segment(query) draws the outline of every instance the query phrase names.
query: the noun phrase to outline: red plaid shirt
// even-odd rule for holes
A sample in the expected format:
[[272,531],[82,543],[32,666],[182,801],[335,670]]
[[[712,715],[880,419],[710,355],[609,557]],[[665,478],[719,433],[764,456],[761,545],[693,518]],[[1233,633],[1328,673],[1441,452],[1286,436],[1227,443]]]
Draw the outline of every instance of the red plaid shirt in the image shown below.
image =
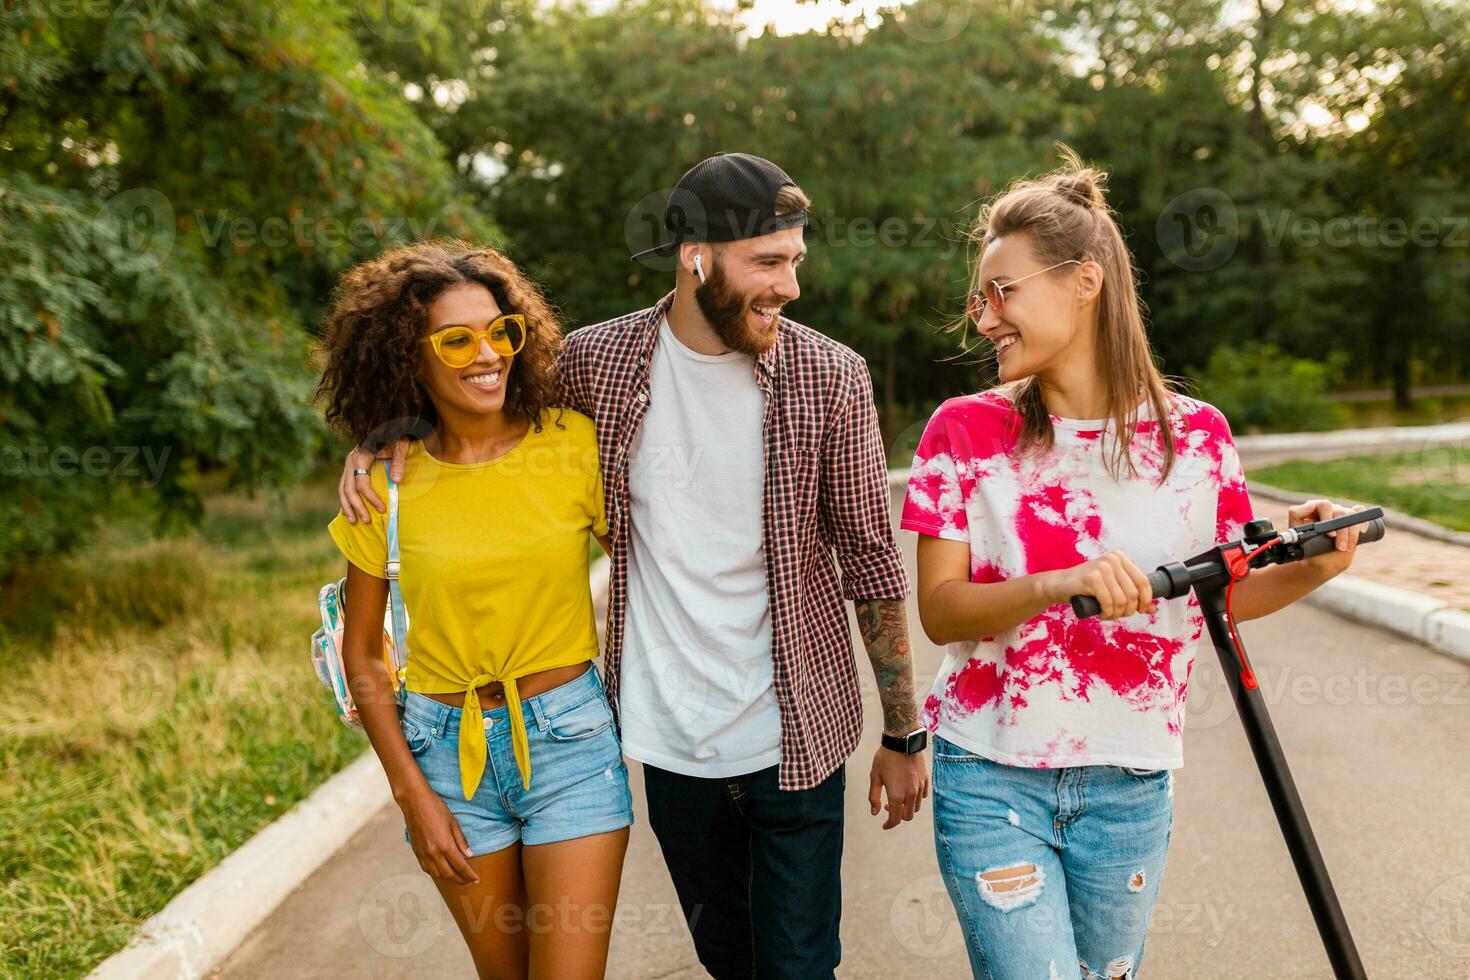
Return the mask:
[[[910,586],[890,523],[890,489],[870,378],[865,361],[848,347],[800,324],[781,317],[777,344],[756,359],[756,381],[765,398],[763,536],[767,588],[771,610],[774,690],[781,717],[780,789],[795,790],[815,786],[837,769],[854,750],[861,731],[862,707],[844,600],[906,598]],[[627,598],[630,447],[649,406],[651,365],[660,323],[674,299],[671,292],[657,306],[569,333],[558,361],[566,405],[595,419],[612,548],[604,669],[610,702],[616,707]],[[831,557],[834,550],[842,569],[840,582]]]

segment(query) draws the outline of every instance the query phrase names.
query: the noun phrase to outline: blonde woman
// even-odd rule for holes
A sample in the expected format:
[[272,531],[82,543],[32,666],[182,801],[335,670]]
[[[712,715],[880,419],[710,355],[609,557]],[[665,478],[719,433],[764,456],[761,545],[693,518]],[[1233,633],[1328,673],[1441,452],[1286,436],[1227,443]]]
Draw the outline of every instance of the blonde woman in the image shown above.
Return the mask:
[[[934,738],[933,781],[937,853],[977,977],[998,978],[1135,977],[1143,958],[1147,927],[1163,873],[1172,826],[1173,771],[1181,766],[1187,680],[1203,621],[1193,596],[1155,601],[1143,570],[1239,536],[1252,511],[1227,420],[1213,406],[1171,391],[1155,368],[1136,291],[1134,264],[1102,192],[1104,175],[1067,154],[1066,167],[1040,179],[1017,182],[981,210],[969,316],[998,358],[1000,387],[944,402],[929,421],[916,455],[900,526],[918,533],[918,604],[924,630],[949,650],[921,716]],[[1235,589],[1236,619],[1262,617],[1293,602],[1349,566],[1357,540],[1357,528],[1338,536],[1338,550],[1301,563],[1256,571]],[[1292,525],[1348,512],[1326,500],[1291,508]],[[1096,596],[1103,616],[1079,621],[1067,602],[1075,594]]]

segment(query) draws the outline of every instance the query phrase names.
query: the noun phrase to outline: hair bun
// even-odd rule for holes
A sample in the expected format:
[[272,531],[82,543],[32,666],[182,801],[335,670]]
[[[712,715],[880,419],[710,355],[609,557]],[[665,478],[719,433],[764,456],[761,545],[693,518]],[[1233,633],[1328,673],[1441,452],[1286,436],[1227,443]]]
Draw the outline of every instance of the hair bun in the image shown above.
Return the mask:
[[1092,209],[1103,208],[1105,204],[1102,188],[1103,174],[1091,168],[1085,168],[1072,173],[1059,175],[1055,178],[1055,189],[1067,200],[1082,207]]

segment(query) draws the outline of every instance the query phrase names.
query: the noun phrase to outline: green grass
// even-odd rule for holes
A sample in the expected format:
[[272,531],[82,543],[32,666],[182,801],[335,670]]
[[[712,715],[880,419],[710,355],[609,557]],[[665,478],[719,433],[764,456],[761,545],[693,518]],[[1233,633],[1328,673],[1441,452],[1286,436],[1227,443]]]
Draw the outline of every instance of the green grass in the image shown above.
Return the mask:
[[1455,530],[1470,531],[1470,461],[1462,447],[1449,446],[1408,452],[1362,456],[1322,462],[1295,461],[1249,470],[1247,479],[1307,494],[1350,498],[1364,503],[1387,507]]
[[150,541],[151,526],[126,516],[111,523],[81,555],[36,566],[0,592],[0,651],[12,679],[0,715],[0,753],[7,778],[0,782],[0,825],[6,828],[0,851],[0,975],[33,978],[78,977],[127,943],[142,920],[367,748],[367,742],[338,723],[329,698],[310,673],[306,641],[317,624],[314,597],[319,584],[341,574],[341,561],[324,528],[337,507],[330,483],[320,479],[286,499],[219,497],[210,502],[203,527],[186,535]]

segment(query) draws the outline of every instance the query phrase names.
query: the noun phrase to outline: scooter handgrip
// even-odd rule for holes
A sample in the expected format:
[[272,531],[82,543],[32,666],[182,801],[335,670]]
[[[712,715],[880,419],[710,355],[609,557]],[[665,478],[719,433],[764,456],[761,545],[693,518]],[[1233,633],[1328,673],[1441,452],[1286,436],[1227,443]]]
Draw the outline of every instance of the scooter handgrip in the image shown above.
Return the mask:
[[[1303,558],[1309,558],[1332,551],[1336,545],[1336,538],[1325,533],[1305,541],[1302,545]],[[1358,544],[1363,544],[1381,540],[1384,536],[1386,528],[1382,519],[1378,518],[1366,523],[1358,539]]]
[[[1075,595],[1070,600],[1072,608],[1077,617],[1083,619],[1099,615],[1102,609],[1099,602],[1093,595]],[[1159,597],[1167,594],[1171,584],[1169,574],[1164,569],[1157,569],[1147,574],[1154,597]]]

